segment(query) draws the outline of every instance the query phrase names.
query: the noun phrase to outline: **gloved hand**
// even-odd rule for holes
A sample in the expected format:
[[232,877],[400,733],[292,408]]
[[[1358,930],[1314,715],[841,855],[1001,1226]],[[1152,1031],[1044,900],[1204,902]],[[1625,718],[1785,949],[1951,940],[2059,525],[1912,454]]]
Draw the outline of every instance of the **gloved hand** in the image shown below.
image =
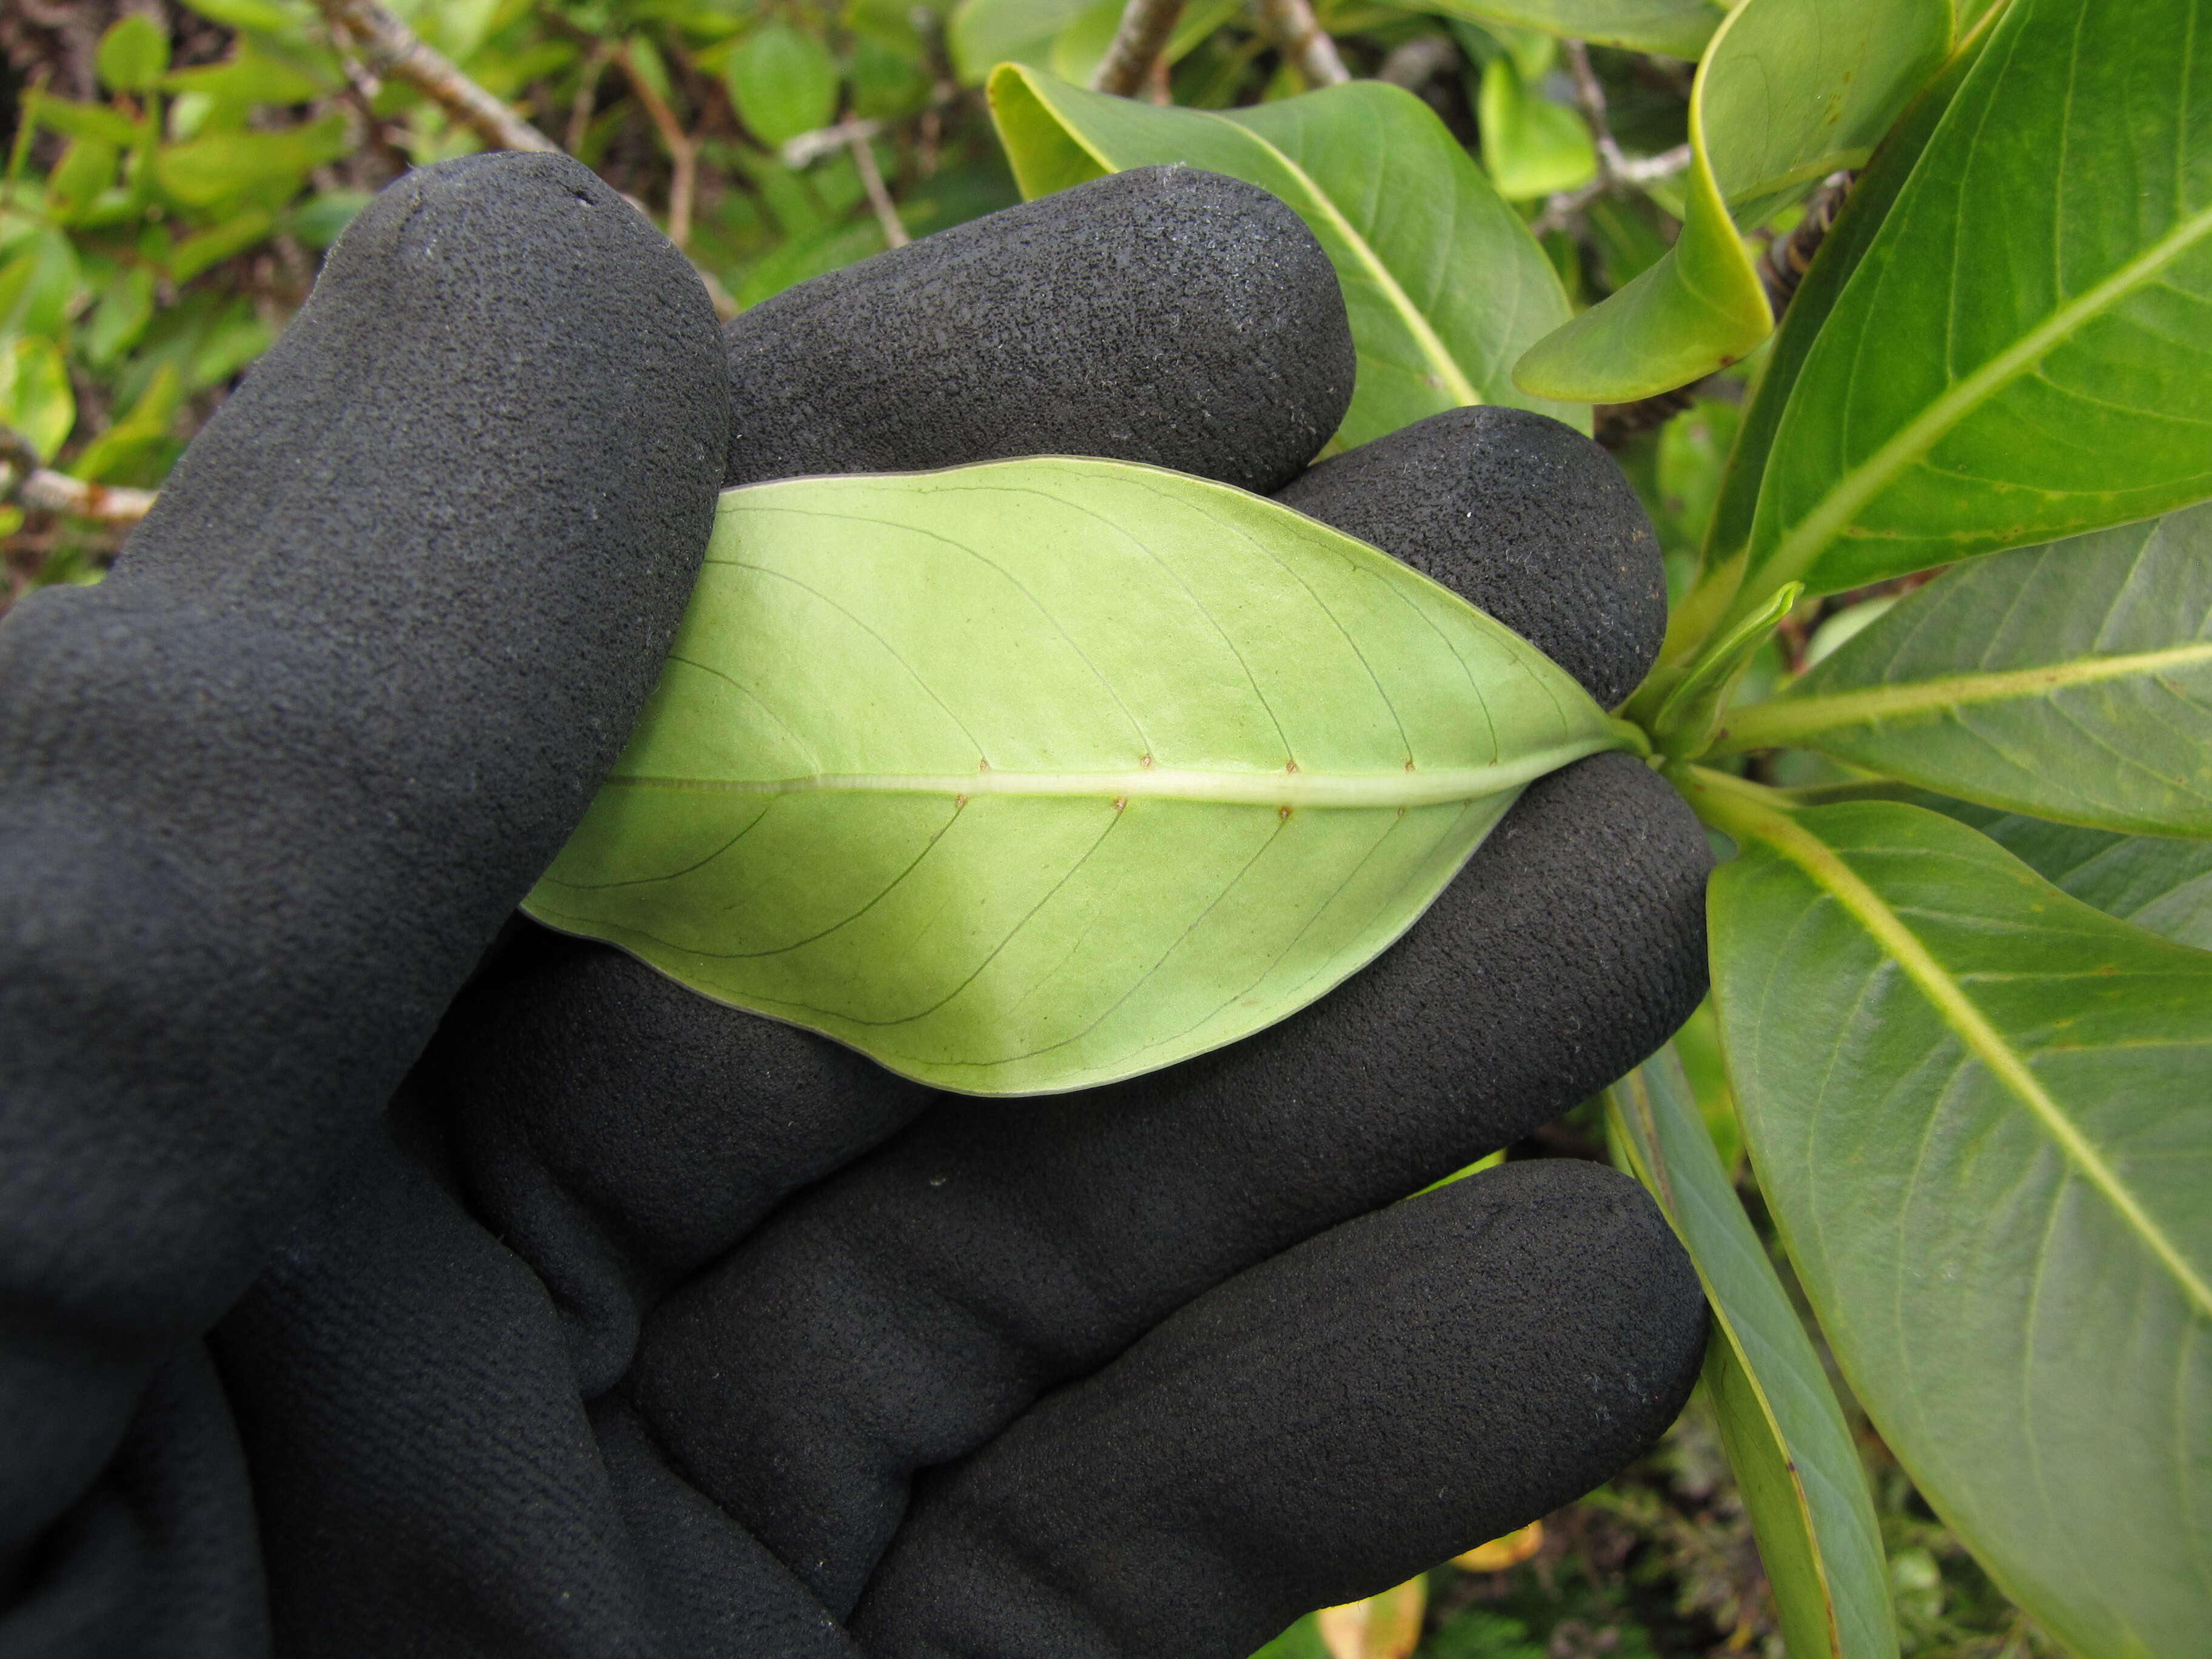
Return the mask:
[[1125,173],[964,226],[779,296],[720,331],[684,261],[588,171],[558,157],[491,155],[425,168],[385,191],[343,239],[307,307],[197,439],[106,583],[32,596],[0,632],[0,1654],[87,1655],[975,1656],[1241,1657],[1307,1607],[1366,1595],[1582,1493],[1648,1444],[1686,1396],[1705,1339],[1698,1281],[1654,1206],[1624,1177],[1577,1161],[1520,1162],[1395,1203],[1590,1094],[1662,1042],[1703,993],[1705,839],[1670,789],[1632,758],[1600,755],[1536,783],[1408,936],[1330,996],[1252,1040],[1112,1089],[1031,1102],[936,1097],[820,1038],[707,1002],[611,950],[503,920],[563,841],[625,738],[684,606],[723,483],[1064,452],[1138,459],[1266,491],[1407,559],[1534,639],[1609,704],[1632,689],[1656,646],[1664,605],[1650,529],[1611,461],[1564,426],[1514,410],[1462,410],[1301,471],[1344,410],[1353,362],[1336,279],[1297,218],[1252,188],[1183,168]]

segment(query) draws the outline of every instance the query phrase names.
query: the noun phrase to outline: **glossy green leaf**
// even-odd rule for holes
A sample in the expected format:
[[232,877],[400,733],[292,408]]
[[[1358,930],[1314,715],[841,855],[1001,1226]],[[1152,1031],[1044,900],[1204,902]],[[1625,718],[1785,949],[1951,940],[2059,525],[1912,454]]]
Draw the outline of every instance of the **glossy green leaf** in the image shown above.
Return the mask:
[[1870,801],[1781,813],[1716,774],[1700,774],[1691,790],[1743,854],[1716,872],[1710,890],[1715,992],[1745,1130],[1761,1188],[1846,1379],[1921,1492],[2014,1601],[2083,1659],[2138,1659],[2201,1651],[2212,1570],[2203,1528],[2212,1504],[2212,1127],[2203,1092],[2212,1052],[2212,956],[2156,938],[2068,897],[1966,825],[1908,805]]
[[22,336],[11,340],[0,339],[0,422],[27,436],[42,460],[51,460],[68,436],[76,419],[76,400],[61,352],[51,340],[39,336]]
[[1721,753],[1781,746],[1805,747],[1954,796],[2074,823],[2148,834],[2212,836],[2212,506],[1972,562],[1947,572],[1896,605],[1769,702],[1731,712]]
[[1970,555],[2054,539],[2155,514],[2212,495],[2212,460],[2202,408],[2212,386],[2212,350],[2201,322],[2212,283],[2212,125],[2203,119],[2203,88],[2212,83],[2212,24],[2194,0],[2017,0],[2001,18],[1813,344],[1778,428],[1754,518],[1741,608],[1792,579],[1817,592],[1839,591]]
[[1718,0],[1423,0],[1414,9],[1513,27],[1539,29],[1549,33],[1695,61],[1727,11]]
[[1636,1175],[1658,1201],[1698,1270],[1713,1316],[1703,1377],[1765,1565],[1792,1659],[1893,1659],[1899,1653],[1879,1526],[1856,1446],[1817,1355],[1727,1176],[1671,1046],[1607,1091],[1607,1109]]
[[910,1077],[975,1093],[1029,1093],[1087,1086],[1166,1065],[1257,1030],[1323,994],[1388,945],[1443,888],[1528,781],[1624,738],[1574,682],[1518,636],[1389,556],[1259,496],[1163,471],[1104,461],[1039,459],[920,475],[794,480],[726,492],[700,585],[653,700],[612,778],[526,907],[548,925],[609,939],[708,995],[826,1032]]
[[994,113],[1023,194],[1030,198],[1126,168],[1181,161],[1246,180],[1273,193],[1299,213],[1332,260],[1344,293],[1359,360],[1356,392],[1338,439],[1351,447],[1443,410],[1479,402],[1531,407],[1588,429],[1587,411],[1528,398],[1511,386],[1510,367],[1522,349],[1569,314],[1566,296],[1540,247],[1433,112],[1409,92],[1374,81],[1353,82],[1268,104],[1217,112],[1159,106],[1086,91],[1015,66],[1000,69],[989,85]]
[[1684,222],[1674,248],[1643,276],[1540,342],[1518,363],[1516,380],[1528,392],[1559,398],[1625,402],[1678,386],[1741,359],[1771,331],[1772,315],[1740,231],[1811,191],[1829,173],[1863,164],[1881,136],[1949,52],[1954,34],[1950,0],[1744,0],[1716,33],[1694,81],[1689,117],[1693,162],[1686,177]]
[[947,19],[946,37],[953,67],[963,84],[981,85],[1000,63],[1017,63],[1039,69],[1048,69],[1054,41],[1093,3],[1093,0],[962,0]]
[[1706,641],[1741,586],[1756,505],[1776,431],[1815,339],[1917,161],[1943,112],[1988,38],[1991,12],[1970,30],[1940,73],[1912,100],[1853,186],[1794,295],[1765,356],[1727,461],[1700,550],[1698,577],[1690,592],[1672,608],[1660,659],[1631,711],[1640,714],[1655,707]]
[[[1060,78],[1079,84],[1088,84],[1117,31],[1126,7],[1125,0],[1095,0],[1079,13],[1053,38],[1044,66]],[[1176,64],[1210,34],[1236,16],[1243,0],[1190,0],[1179,17],[1161,56],[1167,64]]]
[[1596,175],[1596,154],[1589,128],[1577,113],[1528,89],[1511,53],[1500,52],[1484,66],[1477,102],[1483,165],[1501,195],[1510,200],[1528,200],[1579,186]]
[[168,68],[169,46],[167,33],[145,17],[134,15],[120,18],[103,33],[96,47],[95,65],[101,82],[112,90],[139,93],[155,86]]
[[781,21],[767,22],[746,37],[726,60],[725,80],[733,107],[756,137],[772,147],[830,124],[836,113],[838,79],[836,66],[821,40]]

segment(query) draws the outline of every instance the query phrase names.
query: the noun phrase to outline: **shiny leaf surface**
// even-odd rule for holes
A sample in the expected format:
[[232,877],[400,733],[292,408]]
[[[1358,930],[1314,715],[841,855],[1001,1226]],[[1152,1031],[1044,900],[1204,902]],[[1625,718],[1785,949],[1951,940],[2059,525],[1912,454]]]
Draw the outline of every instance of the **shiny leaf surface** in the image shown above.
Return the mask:
[[2017,0],[2000,19],[1808,352],[1775,437],[1749,539],[1749,572],[1737,609],[1794,579],[1814,592],[1836,592],[1967,556],[2048,541],[2154,515],[2212,495],[2212,460],[2202,409],[2212,381],[2212,353],[2200,321],[2212,289],[2212,125],[2202,118],[2202,88],[2212,81],[2212,21],[2196,0]]
[[1533,347],[1516,368],[1516,382],[1534,395],[1622,403],[1675,387],[1741,359],[1771,331],[1773,317],[1740,232],[1814,190],[1828,173],[1863,164],[1884,131],[1943,60],[1954,38],[1950,0],[1744,0],[1717,32],[1696,76],[1689,112],[1693,161],[1686,179],[1682,230],[1673,249],[1648,271]]

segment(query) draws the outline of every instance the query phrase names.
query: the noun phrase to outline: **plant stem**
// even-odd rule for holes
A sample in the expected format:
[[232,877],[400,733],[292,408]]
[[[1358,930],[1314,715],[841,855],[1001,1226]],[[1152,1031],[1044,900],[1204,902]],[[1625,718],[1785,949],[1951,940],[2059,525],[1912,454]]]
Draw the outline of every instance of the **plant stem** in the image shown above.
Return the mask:
[[1824,241],[1858,175],[1855,171],[1841,171],[1829,175],[1807,204],[1800,221],[1787,235],[1770,242],[1758,265],[1758,273],[1778,322],[1792,299],[1812,260]]
[[143,518],[155,501],[155,491],[88,483],[43,466],[28,439],[10,428],[0,427],[0,505],[15,503],[33,510],[63,514],[108,524],[132,524]]
[[1285,54],[1311,88],[1344,83],[1352,79],[1332,39],[1321,28],[1307,0],[1258,0],[1261,17]]
[[890,248],[905,247],[912,240],[899,217],[877,162],[867,134],[861,131],[860,124],[848,118],[844,129],[864,189]]
[[1091,80],[1092,89],[1122,96],[1132,96],[1145,84],[1166,48],[1182,9],[1183,0],[1127,0],[1115,36]]
[[672,165],[667,235],[679,250],[687,245],[691,224],[696,186],[696,143],[684,130],[671,106],[640,68],[626,41],[616,55],[670,157]]
[[1789,823],[1794,804],[1779,791],[1719,770],[1680,761],[1664,769],[1664,774],[1703,822],[1738,841],[1764,838],[1759,832]]
[[424,42],[377,0],[316,0],[319,9],[337,33],[352,40],[368,69],[378,76],[399,79],[416,88],[496,149],[558,153],[559,147]]

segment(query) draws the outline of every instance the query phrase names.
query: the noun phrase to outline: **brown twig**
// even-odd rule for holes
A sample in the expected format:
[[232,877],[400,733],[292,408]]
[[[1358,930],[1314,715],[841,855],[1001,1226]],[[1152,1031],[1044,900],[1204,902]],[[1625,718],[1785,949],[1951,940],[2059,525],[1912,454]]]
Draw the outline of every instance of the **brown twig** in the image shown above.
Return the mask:
[[1449,36],[1438,33],[1418,34],[1393,48],[1384,58],[1374,78],[1418,92],[1437,76],[1453,67],[1460,58],[1459,48]]
[[1352,78],[1332,39],[1321,28],[1307,0],[1259,0],[1259,9],[1267,29],[1310,88],[1342,84]]
[[88,483],[40,465],[37,453],[27,437],[11,428],[0,426],[0,505],[14,503],[35,511],[60,513],[107,524],[131,525],[143,518],[155,500],[155,491]]
[[1570,227],[1591,202],[1602,196],[1660,181],[1686,170],[1693,157],[1690,144],[1683,143],[1651,157],[1624,158],[1610,177],[1601,171],[1599,178],[1574,191],[1558,193],[1549,198],[1542,213],[1529,223],[1532,233],[1539,237]]
[[883,131],[881,122],[848,116],[835,125],[797,134],[778,148],[778,158],[785,167],[800,171],[828,155],[850,145],[854,133],[872,140]]
[[1598,164],[1597,178],[1577,190],[1553,194],[1530,228],[1538,237],[1569,228],[1592,202],[1603,195],[1625,193],[1680,173],[1692,163],[1693,151],[1686,143],[1654,156],[1633,158],[1626,155],[1610,130],[1606,94],[1592,68],[1585,42],[1571,37],[1562,42],[1576,89],[1577,104],[1591,134]]
[[1091,79],[1092,89],[1122,96],[1133,96],[1146,82],[1166,48],[1182,10],[1183,0],[1127,0],[1114,37]]
[[672,167],[667,234],[669,239],[679,250],[687,245],[691,226],[696,189],[697,143],[684,129],[672,109],[640,66],[626,42],[618,48],[616,57],[670,156]]
[[1570,37],[1561,41],[1577,91],[1577,101],[1593,137],[1601,179],[1619,178],[1627,161],[1610,130],[1605,94],[1592,69],[1585,41]]
[[911,239],[900,219],[872,151],[869,135],[862,130],[862,124],[848,118],[845,125],[847,138],[866,193],[890,248],[907,246]]
[[1814,255],[1818,252],[1858,174],[1843,170],[1828,176],[1808,201],[1797,224],[1786,234],[1770,242],[1758,264],[1758,273],[1772,311],[1778,319],[1790,303]]
[[393,143],[374,110],[373,101],[381,86],[375,77],[349,55],[341,52],[337,54],[345,84],[341,98],[362,124],[362,145],[375,157],[392,179],[408,171],[411,164],[409,157]]
[[495,149],[557,153],[558,146],[471,79],[416,34],[376,0],[316,0],[320,10],[335,32],[351,40],[373,73],[404,82],[418,89]]
[[617,43],[602,40],[594,44],[580,68],[579,85],[572,98],[564,137],[564,147],[572,155],[580,151],[596,107],[598,90],[605,69],[614,61],[620,49]]

